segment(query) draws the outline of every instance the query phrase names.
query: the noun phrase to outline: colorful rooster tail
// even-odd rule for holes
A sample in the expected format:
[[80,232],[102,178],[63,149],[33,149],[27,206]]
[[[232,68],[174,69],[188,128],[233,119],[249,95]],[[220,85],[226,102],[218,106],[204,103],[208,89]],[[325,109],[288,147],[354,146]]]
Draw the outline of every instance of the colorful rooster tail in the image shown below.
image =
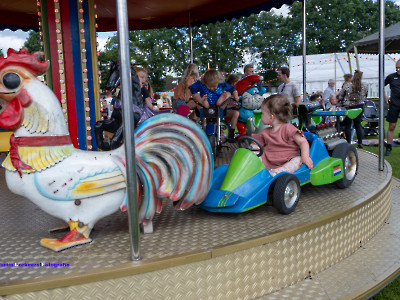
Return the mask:
[[201,203],[209,192],[214,166],[211,148],[206,135],[198,125],[186,118],[175,114],[161,114],[148,119],[135,130],[135,138],[136,166],[140,189],[141,199],[139,210],[139,221],[145,223],[151,220],[156,212],[160,212],[162,207],[162,198],[168,197],[173,201],[178,201],[174,208],[179,209],[186,209],[192,205]]

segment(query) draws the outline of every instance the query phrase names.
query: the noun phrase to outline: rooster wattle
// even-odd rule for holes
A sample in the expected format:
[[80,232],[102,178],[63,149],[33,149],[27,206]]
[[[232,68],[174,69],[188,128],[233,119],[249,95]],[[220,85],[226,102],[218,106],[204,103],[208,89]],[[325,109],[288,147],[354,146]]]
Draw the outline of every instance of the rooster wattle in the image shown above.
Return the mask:
[[[40,62],[35,54],[30,54],[24,49],[18,52],[9,49],[7,58],[0,58],[0,127],[14,131],[10,141],[10,153],[2,164],[6,171],[6,179],[9,189],[15,193],[26,197],[48,213],[69,223],[70,231],[61,239],[42,239],[40,244],[55,251],[90,242],[90,232],[96,222],[103,217],[126,207],[125,153],[123,147],[111,151],[97,152],[79,150],[73,147],[59,101],[50,89],[35,78],[47,70],[48,62]],[[151,221],[155,213],[161,211],[162,205],[161,199],[167,197],[176,202],[175,209],[185,209],[204,200],[209,190],[213,169],[213,160],[208,140],[201,128],[188,119],[172,114],[161,114],[146,120],[135,132],[135,144],[139,210],[139,222],[146,224]]]

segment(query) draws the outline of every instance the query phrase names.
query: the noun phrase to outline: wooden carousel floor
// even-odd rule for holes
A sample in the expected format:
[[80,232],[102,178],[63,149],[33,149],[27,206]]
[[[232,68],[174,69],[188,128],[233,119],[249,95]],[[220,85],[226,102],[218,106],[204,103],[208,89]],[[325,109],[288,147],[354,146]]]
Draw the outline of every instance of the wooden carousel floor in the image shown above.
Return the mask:
[[[92,234],[93,243],[56,253],[39,245],[40,237],[60,237],[63,233],[51,234],[48,230],[66,224],[46,214],[28,200],[13,194],[7,188],[4,178],[4,170],[0,170],[0,264],[59,264],[63,266],[25,267],[0,267],[0,295],[20,294],[6,297],[8,299],[33,298],[38,299],[44,297],[55,298],[58,291],[61,298],[65,295],[65,290],[79,284],[78,290],[84,290],[84,285],[96,282],[104,286],[101,281],[141,274],[211,259],[252,248],[303,232],[310,228],[326,224],[330,221],[344,217],[347,213],[361,207],[364,202],[380,196],[382,190],[390,197],[392,180],[390,166],[386,165],[384,171],[378,171],[378,159],[373,155],[364,151],[359,151],[359,172],[352,186],[347,189],[339,189],[333,184],[319,187],[308,185],[302,187],[302,195],[295,212],[287,216],[278,214],[275,209],[269,206],[264,206],[242,214],[213,214],[194,207],[184,211],[175,211],[170,202],[164,201],[164,210],[153,219],[154,233],[141,235],[141,251],[143,259],[137,263],[131,261],[128,227],[128,219],[125,213],[117,212],[99,221]],[[399,264],[399,231],[393,240],[398,254],[388,258],[387,269]],[[217,160],[217,165],[224,163],[234,149],[232,145],[223,149],[224,155]],[[309,285],[316,283],[320,288],[322,280],[300,282],[298,288],[305,293]],[[371,242],[361,241],[353,250],[368,248]],[[119,294],[109,294],[98,289],[96,299],[105,296],[109,298]],[[255,294],[251,298],[275,294],[267,293]],[[334,299],[326,293],[320,299]],[[398,191],[400,185],[397,180],[394,188]],[[166,297],[159,293],[158,299],[175,297]],[[396,197],[397,213],[400,200]],[[378,274],[372,274],[372,279],[377,278]],[[234,294],[231,299],[242,297]],[[148,299],[156,299],[147,293]],[[51,292],[45,290],[55,288]],[[171,286],[176,283],[173,279]],[[381,228],[382,224],[376,226]]]

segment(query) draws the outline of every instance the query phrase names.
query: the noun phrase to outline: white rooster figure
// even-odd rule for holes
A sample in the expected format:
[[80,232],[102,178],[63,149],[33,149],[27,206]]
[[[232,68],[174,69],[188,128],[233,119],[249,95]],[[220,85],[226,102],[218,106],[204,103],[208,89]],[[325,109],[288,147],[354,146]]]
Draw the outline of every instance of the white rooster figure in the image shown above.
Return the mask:
[[[51,90],[36,78],[47,70],[49,63],[39,61],[36,54],[28,54],[25,49],[18,52],[9,49],[7,58],[0,58],[0,127],[14,131],[10,141],[10,153],[2,164],[6,171],[6,181],[10,190],[29,199],[49,214],[69,222],[70,231],[61,239],[41,239],[41,245],[57,251],[90,242],[90,232],[96,222],[103,217],[126,207],[125,153],[123,147],[107,152],[82,151],[73,147],[61,108],[58,100]],[[161,198],[168,197],[173,201],[178,201],[175,209],[184,209],[203,201],[209,190],[213,169],[213,159],[207,138],[200,128],[188,119],[172,114],[161,114],[146,120],[135,132],[139,212],[140,223],[147,223],[151,221],[155,213],[161,211]]]

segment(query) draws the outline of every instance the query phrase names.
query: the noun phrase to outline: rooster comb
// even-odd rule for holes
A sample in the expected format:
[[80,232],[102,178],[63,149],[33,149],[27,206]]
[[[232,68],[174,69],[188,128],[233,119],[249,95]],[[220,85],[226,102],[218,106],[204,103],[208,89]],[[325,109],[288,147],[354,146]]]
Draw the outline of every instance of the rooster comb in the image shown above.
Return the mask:
[[41,56],[39,52],[32,53],[28,53],[27,49],[23,48],[17,52],[13,49],[9,48],[7,52],[7,58],[0,57],[0,70],[10,65],[17,65],[25,68],[29,70],[33,75],[37,76],[41,75],[45,73],[49,66],[49,61],[40,61],[39,57]]

